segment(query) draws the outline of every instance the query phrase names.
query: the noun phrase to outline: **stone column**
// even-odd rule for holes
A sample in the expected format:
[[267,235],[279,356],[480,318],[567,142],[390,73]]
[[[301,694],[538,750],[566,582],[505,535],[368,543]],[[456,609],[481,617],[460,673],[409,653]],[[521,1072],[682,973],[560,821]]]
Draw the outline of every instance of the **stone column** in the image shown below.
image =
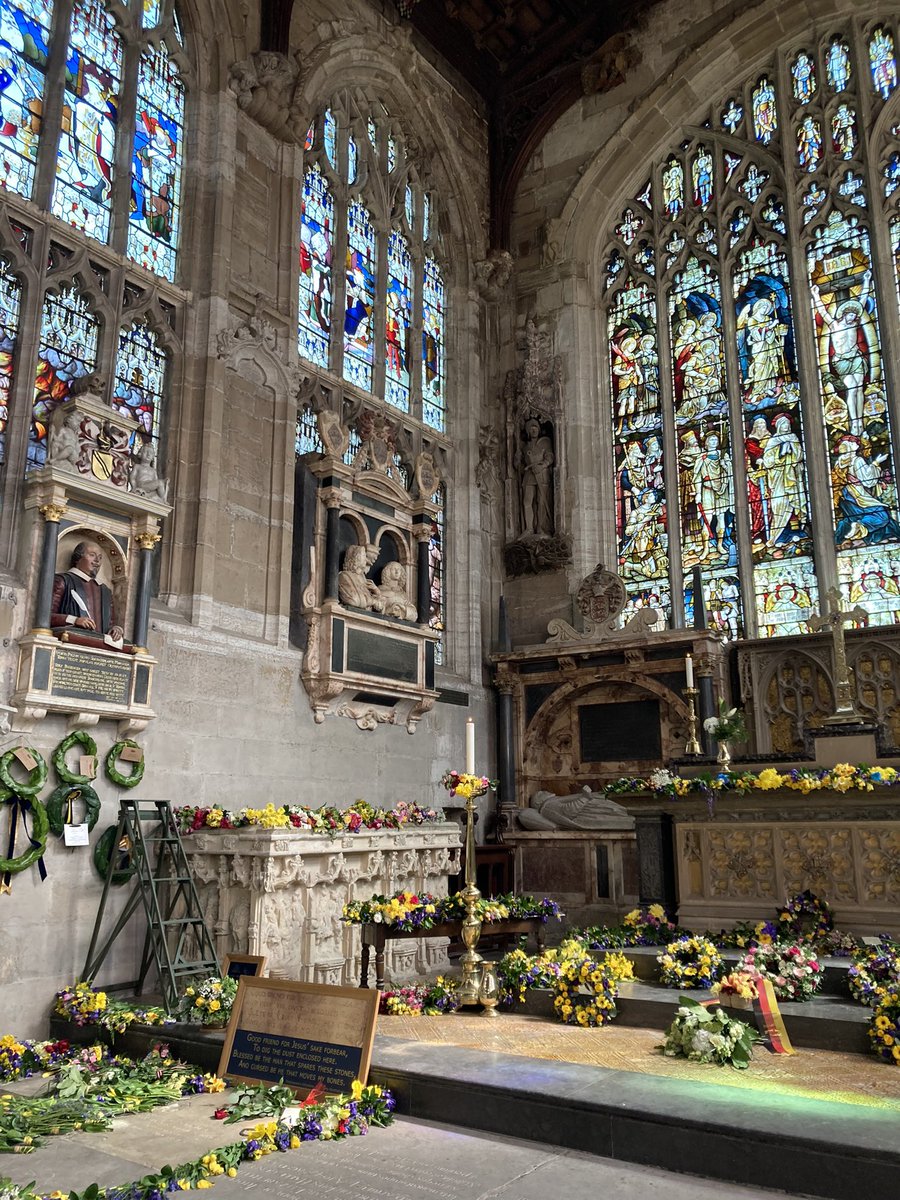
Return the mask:
[[515,756],[513,710],[513,680],[507,671],[500,665],[495,680],[497,695],[496,717],[498,780],[497,816],[497,839],[502,842],[504,833],[515,829],[515,822],[518,806],[515,791]]
[[418,623],[427,625],[430,621],[430,612],[431,600],[429,560],[430,540],[430,530],[423,526],[416,531],[417,545],[417,585],[416,598]]
[[153,532],[143,532],[136,535],[134,540],[140,549],[140,558],[132,641],[138,652],[147,653],[146,644],[148,632],[152,557],[154,548],[160,540],[160,534]]
[[714,666],[711,656],[707,655],[701,655],[696,658],[695,671],[697,680],[699,708],[698,718],[700,739],[704,753],[708,757],[715,757],[717,752],[716,742],[703,726],[706,719],[717,715],[713,680]]
[[50,633],[50,624],[53,584],[56,571],[56,558],[60,520],[67,506],[66,501],[46,503],[40,506],[39,510],[45,521],[43,542],[34,618],[33,633]]
[[337,600],[339,595],[339,587],[338,580],[340,564],[340,495],[335,493],[329,493],[322,497],[326,508],[324,599]]

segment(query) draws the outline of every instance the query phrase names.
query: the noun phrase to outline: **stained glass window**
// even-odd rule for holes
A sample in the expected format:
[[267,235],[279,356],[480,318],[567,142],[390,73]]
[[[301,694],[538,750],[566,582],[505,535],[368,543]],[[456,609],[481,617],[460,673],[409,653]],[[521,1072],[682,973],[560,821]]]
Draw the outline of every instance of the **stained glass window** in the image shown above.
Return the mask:
[[431,198],[429,192],[423,193],[423,226],[422,235],[424,240],[427,241],[431,238]]
[[837,36],[831,42],[827,50],[826,59],[826,72],[829,84],[832,90],[838,93],[843,91],[848,87],[851,73],[849,50],[845,42]]
[[356,143],[352,135],[348,137],[348,182],[352,185],[356,180],[358,172],[358,152]]
[[767,146],[776,133],[778,125],[775,90],[771,80],[764,76],[759,81],[752,94],[752,105],[754,134],[757,140]]
[[314,120],[310,125],[307,131],[304,144],[304,150],[308,151],[313,149],[315,145],[316,127],[316,123]]
[[445,368],[444,363],[445,330],[444,321],[444,283],[441,271],[434,259],[427,257],[424,266],[423,327],[422,337],[423,397],[423,421],[434,429],[443,430],[445,418],[444,383]]
[[797,152],[799,165],[806,170],[811,172],[817,170],[822,154],[822,139],[820,122],[812,117],[806,117],[799,126],[797,132]]
[[893,38],[888,30],[879,26],[873,33],[869,45],[869,55],[873,86],[876,92],[886,101],[897,83],[897,70]]
[[334,209],[333,196],[320,170],[314,166],[305,175],[301,204],[300,235],[299,306],[298,312],[300,352],[310,361],[322,367],[328,368],[332,306],[332,272]]
[[52,203],[52,213],[94,238],[105,242],[108,237],[123,56],[123,45],[113,18],[99,0],[84,0],[73,10],[67,59],[63,120],[58,152],[56,179]]
[[832,135],[835,152],[845,159],[850,159],[853,155],[857,145],[856,126],[856,118],[854,110],[846,104],[840,104],[834,114],[831,121]]
[[409,411],[410,391],[410,325],[412,310],[412,263],[407,240],[400,234],[392,230],[388,244],[388,276],[386,306],[385,342],[386,360],[386,388],[385,399],[403,411]]
[[814,63],[809,54],[801,52],[795,59],[791,66],[792,86],[794,99],[801,104],[806,104],[811,100],[816,88],[816,75]]
[[311,452],[324,453],[324,446],[319,435],[316,416],[311,407],[306,406],[299,412],[296,431],[295,452],[298,457]]
[[337,167],[337,159],[336,138],[337,134],[335,117],[331,109],[326,109],[324,116],[324,132],[323,136],[325,152],[332,167]]
[[396,142],[393,136],[389,136],[387,143],[387,160],[388,172],[392,173],[396,167],[397,159],[397,147]]
[[404,206],[404,210],[408,228],[413,232],[415,225],[415,199],[412,187],[407,185],[405,189]]
[[46,459],[49,424],[54,410],[68,398],[73,381],[96,369],[99,322],[90,309],[86,298],[74,287],[67,287],[56,293],[47,293],[43,305],[28,454],[28,468],[42,465]]
[[21,287],[17,278],[13,274],[5,260],[0,259],[0,464],[5,461],[6,430],[9,417],[10,390],[12,385],[14,353],[18,334],[21,299]]
[[177,70],[165,45],[161,43],[158,48],[149,50],[142,56],[139,71],[135,137],[132,161],[132,193],[128,237],[128,255],[136,262],[171,281],[175,279],[176,253],[180,224],[183,148],[184,90]]
[[375,121],[371,116],[367,120],[367,133],[370,143],[373,148],[377,148],[377,126]]
[[692,167],[693,196],[695,205],[705,209],[712,199],[714,182],[713,177],[713,156],[709,149],[701,143],[693,160]]
[[44,75],[49,51],[49,32],[52,13],[52,0],[22,0],[18,5],[6,0],[0,0],[0,149],[0,187],[29,198],[32,191],[43,108]]
[[142,0],[142,24],[144,29],[152,29],[160,22],[160,0]]
[[132,448],[136,449],[140,442],[159,440],[167,362],[167,356],[156,333],[144,322],[138,321],[120,331],[112,403],[113,408],[138,421],[140,427],[132,439]]
[[731,98],[721,116],[721,121],[723,125],[730,133],[734,134],[739,126],[743,118],[743,107],[736,100]]
[[679,160],[672,156],[664,166],[662,176],[662,187],[663,203],[666,214],[671,219],[676,219],[684,207],[684,173],[683,168]]
[[376,234],[368,210],[357,201],[349,205],[347,221],[346,286],[346,303],[344,325],[343,375],[345,379],[367,390],[371,390],[374,347],[372,316],[375,302],[377,262],[376,257]]
[[446,602],[446,584],[444,562],[445,505],[446,489],[442,483],[431,498],[437,509],[436,515],[432,518],[429,545],[429,583],[430,605],[429,625],[431,629],[439,632],[441,636],[435,646],[435,663],[440,666],[444,661],[444,641]]

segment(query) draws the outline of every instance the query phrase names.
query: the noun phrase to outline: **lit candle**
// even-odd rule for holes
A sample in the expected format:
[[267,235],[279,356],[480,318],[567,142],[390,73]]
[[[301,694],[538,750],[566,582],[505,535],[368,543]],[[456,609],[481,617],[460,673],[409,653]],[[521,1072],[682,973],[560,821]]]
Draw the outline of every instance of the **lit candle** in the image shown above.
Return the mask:
[[468,718],[466,722],[466,741],[465,764],[465,773],[470,774],[475,774],[475,726],[473,718]]
[[694,684],[693,662],[691,654],[687,654],[685,658],[686,687],[693,690]]

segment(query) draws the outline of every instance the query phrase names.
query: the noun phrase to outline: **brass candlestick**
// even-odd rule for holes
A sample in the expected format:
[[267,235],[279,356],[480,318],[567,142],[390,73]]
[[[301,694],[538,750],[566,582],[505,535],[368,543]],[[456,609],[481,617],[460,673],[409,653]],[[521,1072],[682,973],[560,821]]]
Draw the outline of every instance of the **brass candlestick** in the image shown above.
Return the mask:
[[691,687],[687,687],[682,690],[682,694],[686,697],[688,709],[688,737],[685,747],[685,754],[691,756],[699,756],[701,752],[701,747],[697,738],[697,720],[695,706],[695,698],[698,694],[698,689]]
[[465,886],[462,893],[466,911],[462,925],[461,936],[466,949],[460,961],[461,977],[459,1000],[461,1006],[477,1006],[480,1002],[482,956],[477,953],[476,948],[481,932],[481,921],[476,914],[476,906],[481,894],[475,884],[475,837],[474,833],[475,795],[466,797]]

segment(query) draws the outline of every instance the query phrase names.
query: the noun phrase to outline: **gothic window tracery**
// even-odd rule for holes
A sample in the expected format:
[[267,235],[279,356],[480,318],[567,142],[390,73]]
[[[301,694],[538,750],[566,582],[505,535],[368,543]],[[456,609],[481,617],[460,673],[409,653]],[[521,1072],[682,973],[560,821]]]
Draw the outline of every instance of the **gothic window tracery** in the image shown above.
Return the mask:
[[[693,584],[700,572],[708,618],[730,635],[771,636],[805,632],[823,591],[837,582],[846,601],[863,605],[872,624],[892,622],[900,587],[900,523],[895,464],[897,434],[891,415],[900,380],[887,349],[900,334],[900,163],[895,146],[900,127],[894,25],[878,21],[821,29],[780,51],[685,128],[677,146],[661,146],[650,174],[625,193],[600,253],[603,320],[608,349],[604,380],[612,423],[618,564],[629,594],[628,610],[649,604],[680,624],[693,618]],[[890,256],[892,273],[878,271]]]

